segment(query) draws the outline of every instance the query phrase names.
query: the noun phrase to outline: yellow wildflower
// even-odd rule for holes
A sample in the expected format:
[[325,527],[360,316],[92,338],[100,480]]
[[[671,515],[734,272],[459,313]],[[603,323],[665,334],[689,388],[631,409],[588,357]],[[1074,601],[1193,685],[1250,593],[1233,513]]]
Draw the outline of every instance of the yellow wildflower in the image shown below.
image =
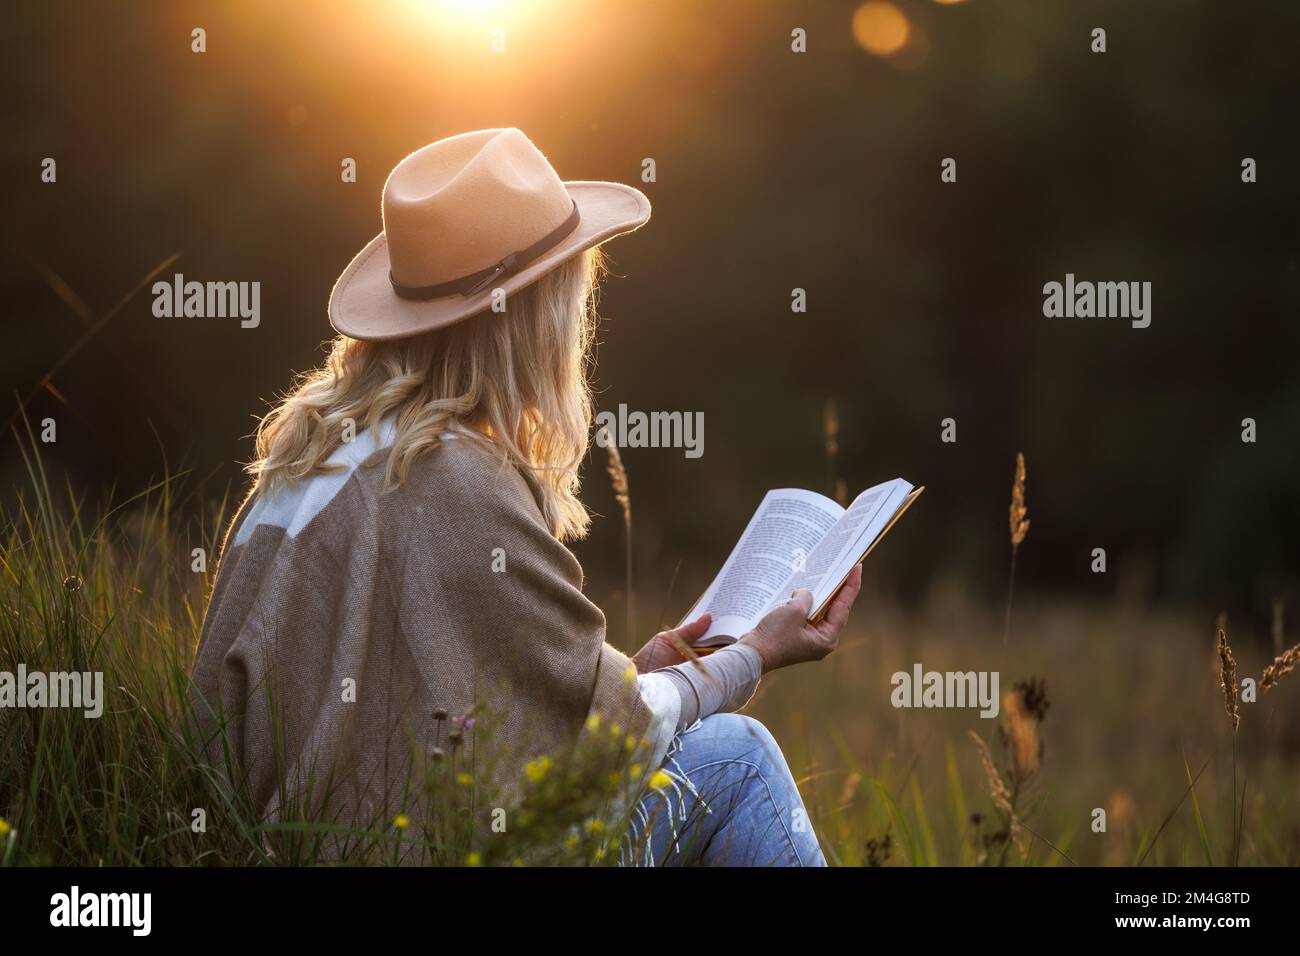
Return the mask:
[[394,819],[393,824],[396,829],[403,830],[407,828],[410,824],[410,820],[408,816],[404,814],[398,814]]
[[469,774],[465,772],[459,772],[456,777],[457,782],[462,785],[467,786],[471,785],[473,782],[473,777]]
[[643,767],[639,764],[631,764],[628,769],[628,775],[633,778],[640,777]]
[[0,817],[0,838],[5,837],[11,831],[11,826],[5,818]]
[[635,665],[630,662],[623,674],[625,682],[630,684],[637,678],[637,671]]
[[585,826],[588,832],[593,833],[600,833],[605,831],[605,825],[603,821],[598,819],[591,819],[586,822]]
[[477,867],[481,865],[481,855],[475,851],[471,851],[466,858],[466,865],[470,867]]
[[544,755],[526,763],[525,772],[529,780],[535,783],[541,781],[546,775],[552,765],[552,762],[549,756]]
[[590,732],[595,732],[599,729],[601,720],[599,713],[593,713],[587,718],[586,725],[586,729]]
[[651,775],[647,783],[650,788],[657,791],[669,786],[672,782],[671,776],[663,770],[658,770]]

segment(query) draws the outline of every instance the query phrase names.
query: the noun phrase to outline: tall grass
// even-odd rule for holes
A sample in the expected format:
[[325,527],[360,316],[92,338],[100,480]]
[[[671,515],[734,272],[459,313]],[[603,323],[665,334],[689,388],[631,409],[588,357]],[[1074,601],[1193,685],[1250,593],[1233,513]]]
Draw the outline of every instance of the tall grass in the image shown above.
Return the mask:
[[56,492],[31,441],[19,443],[29,479],[0,512],[0,671],[103,673],[106,703],[101,717],[61,707],[0,708],[0,863],[11,865],[257,865],[430,863],[435,864],[613,864],[645,768],[626,765],[630,742],[619,728],[588,724],[575,748],[506,770],[519,780],[506,795],[487,789],[496,773],[489,760],[460,760],[470,738],[491,741],[491,714],[439,715],[439,745],[418,764],[428,771],[408,776],[399,805],[369,819],[345,819],[330,810],[333,779],[325,770],[294,787],[283,786],[285,805],[273,821],[264,820],[235,777],[216,768],[233,762],[209,759],[226,748],[220,725],[204,727],[192,711],[187,685],[213,570],[195,555],[215,556],[226,500],[195,518],[181,519],[195,502],[178,498],[179,478],[164,480],[115,505],[93,508],[66,488]]
[[[1208,677],[1196,653],[1198,617],[1187,609],[1141,607],[1122,597],[1106,602],[1037,601],[1016,606],[1018,640],[1008,647],[1016,555],[1028,529],[1023,456],[1017,456],[1009,524],[1012,558],[1006,606],[998,611],[968,597],[960,581],[936,580],[930,599],[906,613],[868,581],[838,652],[823,663],[766,681],[753,707],[804,773],[801,785],[831,862],[849,865],[1075,865],[1300,864],[1300,735],[1294,731],[1295,686],[1275,703],[1244,703],[1237,674]],[[923,659],[928,669],[969,671],[997,644],[1004,688],[1017,673],[1042,675],[1019,681],[1004,696],[995,729],[965,710],[896,711],[887,703],[890,674]],[[1239,673],[1259,674],[1263,693],[1300,662],[1300,644],[1283,652],[1278,608],[1272,628],[1273,662],[1232,659]],[[1239,748],[1251,758],[1250,792],[1235,779]],[[1053,687],[1052,719],[1046,719],[1048,686]],[[1246,654],[1253,659],[1266,640],[1256,640]],[[1243,733],[1233,733],[1234,713]]]
[[[1182,613],[1055,604],[1018,607],[1013,666],[1045,676],[1054,690],[1049,721],[1044,681],[1027,678],[1006,692],[994,727],[962,711],[898,713],[888,704],[888,675],[922,658],[931,669],[969,669],[971,650],[996,647],[1003,614],[940,587],[923,606],[905,613],[884,595],[865,590],[840,650],[825,662],[767,678],[753,709],[784,745],[830,862],[843,865],[1300,864],[1300,776],[1285,713],[1296,691],[1282,680],[1300,661],[1300,644],[1254,666],[1249,643],[1232,655],[1238,674],[1258,673],[1269,703],[1244,705],[1235,692],[1219,702],[1238,708],[1240,735],[1228,733],[1202,658],[1188,652],[1196,620]],[[0,669],[103,671],[109,704],[98,720],[64,709],[0,709],[0,861],[7,864],[138,865],[463,864],[611,865],[626,825],[635,774],[610,771],[610,751],[626,747],[620,731],[596,725],[583,730],[579,748],[518,768],[519,791],[503,806],[505,832],[493,830],[496,797],[484,790],[485,768],[457,758],[464,735],[490,735],[491,714],[438,715],[442,754],[426,762],[428,773],[409,779],[405,804],[366,821],[341,821],[320,810],[331,784],[327,775],[271,823],[207,760],[187,718],[188,679],[228,499],[203,506],[173,477],[112,505],[93,504],[51,483],[30,441],[22,447],[28,479],[0,509]],[[1229,776],[1238,741],[1250,758],[1250,800]],[[210,558],[206,570],[194,571],[196,547]],[[1098,808],[1106,810],[1107,829],[1093,829]]]
[[[187,864],[212,856],[243,861],[256,848],[244,845],[241,827],[226,825],[241,809],[207,800],[204,772],[189,758],[175,732],[185,694],[187,670],[205,600],[205,577],[181,573],[181,548],[189,543],[212,552],[215,537],[196,526],[178,527],[172,482],[162,482],[112,508],[95,512],[68,490],[60,508],[38,457],[20,442],[30,481],[0,518],[0,668],[12,672],[20,662],[30,671],[103,672],[107,702],[102,717],[88,720],[79,709],[0,709],[0,813],[11,826],[6,862],[101,865]],[[210,809],[209,834],[201,841],[190,824],[193,809]]]

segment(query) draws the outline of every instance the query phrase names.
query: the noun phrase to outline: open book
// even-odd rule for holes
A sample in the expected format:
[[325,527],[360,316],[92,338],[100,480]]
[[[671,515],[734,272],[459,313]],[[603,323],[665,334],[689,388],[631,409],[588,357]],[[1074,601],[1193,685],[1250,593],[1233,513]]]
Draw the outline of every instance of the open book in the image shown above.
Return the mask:
[[710,628],[695,644],[701,648],[725,646],[752,629],[772,607],[787,600],[795,589],[806,588],[814,594],[810,621],[820,617],[855,565],[859,564],[923,490],[899,478],[863,491],[846,509],[822,494],[799,489],[776,489],[767,493],[717,576],[683,619],[683,623],[707,612],[713,616]]

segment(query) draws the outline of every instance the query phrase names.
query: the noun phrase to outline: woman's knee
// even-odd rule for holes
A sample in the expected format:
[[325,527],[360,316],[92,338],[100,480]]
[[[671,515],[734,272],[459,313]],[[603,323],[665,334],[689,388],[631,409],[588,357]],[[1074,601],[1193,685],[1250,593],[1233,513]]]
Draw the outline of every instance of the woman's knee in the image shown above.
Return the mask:
[[758,764],[764,769],[773,767],[786,768],[786,761],[778,743],[763,723],[747,715],[738,713],[718,713],[703,719],[696,732],[704,731],[711,739],[712,749],[732,759],[745,760]]

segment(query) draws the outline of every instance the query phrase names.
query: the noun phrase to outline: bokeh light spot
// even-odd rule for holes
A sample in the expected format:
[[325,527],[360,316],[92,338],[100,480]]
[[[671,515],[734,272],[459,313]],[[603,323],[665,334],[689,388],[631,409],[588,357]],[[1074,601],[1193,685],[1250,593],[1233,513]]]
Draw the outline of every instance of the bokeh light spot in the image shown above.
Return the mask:
[[864,50],[879,56],[889,56],[901,50],[907,42],[911,31],[910,24],[901,10],[892,3],[881,0],[870,0],[858,7],[853,16],[852,29],[855,40]]

